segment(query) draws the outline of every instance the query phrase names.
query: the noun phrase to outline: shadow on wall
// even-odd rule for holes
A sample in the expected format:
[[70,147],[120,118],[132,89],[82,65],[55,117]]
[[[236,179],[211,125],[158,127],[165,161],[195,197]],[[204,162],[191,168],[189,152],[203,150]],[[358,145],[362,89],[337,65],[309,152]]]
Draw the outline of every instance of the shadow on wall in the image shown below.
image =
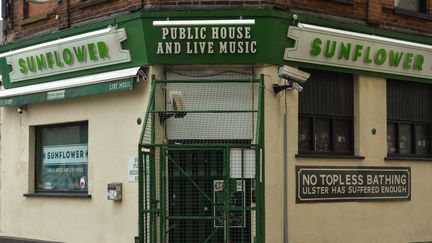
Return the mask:
[[0,236],[0,243],[63,243],[61,242],[46,241],[40,240],[36,240],[20,238],[12,237]]

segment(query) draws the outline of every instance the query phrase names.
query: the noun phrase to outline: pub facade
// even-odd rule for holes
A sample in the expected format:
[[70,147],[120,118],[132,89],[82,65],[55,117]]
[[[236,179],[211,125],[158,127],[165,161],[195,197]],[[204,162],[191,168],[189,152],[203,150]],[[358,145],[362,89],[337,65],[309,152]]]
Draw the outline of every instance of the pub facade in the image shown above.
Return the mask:
[[141,11],[7,45],[0,49],[0,66],[3,78],[3,88],[0,92],[1,117],[0,238],[25,241],[29,239],[59,242],[362,242],[419,242],[432,240],[431,211],[427,205],[432,198],[431,165],[432,43],[428,38],[365,26],[359,26],[300,13],[270,9],[238,9],[215,11]]

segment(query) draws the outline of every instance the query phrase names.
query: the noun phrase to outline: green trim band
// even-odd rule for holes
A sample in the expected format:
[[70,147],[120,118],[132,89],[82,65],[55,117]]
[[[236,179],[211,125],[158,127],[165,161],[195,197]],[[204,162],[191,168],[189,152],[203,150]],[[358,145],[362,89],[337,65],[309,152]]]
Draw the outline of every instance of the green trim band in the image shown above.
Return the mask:
[[109,93],[124,91],[131,91],[134,87],[134,83],[133,78],[127,78],[114,81],[83,86],[80,87],[68,88],[60,90],[45,92],[27,95],[16,96],[5,98],[0,99],[0,106],[6,107],[11,106],[17,106],[29,104],[49,102],[50,101],[61,100],[84,96],[91,95]]

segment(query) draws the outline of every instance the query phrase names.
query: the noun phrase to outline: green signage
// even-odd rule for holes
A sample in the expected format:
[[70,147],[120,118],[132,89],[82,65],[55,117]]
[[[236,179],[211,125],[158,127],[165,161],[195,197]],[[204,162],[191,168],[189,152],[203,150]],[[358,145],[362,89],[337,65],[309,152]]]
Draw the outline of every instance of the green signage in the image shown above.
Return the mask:
[[80,27],[71,28],[63,31],[55,32],[39,37],[14,42],[0,48],[0,68],[4,89],[10,89],[47,82],[58,81],[78,77],[142,66],[148,63],[145,45],[142,13],[138,12],[105,20]]
[[310,52],[311,55],[317,57],[321,55],[327,58],[337,57],[338,60],[345,60],[355,62],[362,62],[366,64],[384,65],[385,63],[392,67],[398,67],[402,65],[404,69],[423,70],[424,58],[423,55],[410,52],[405,53],[401,51],[393,50],[389,50],[385,48],[380,48],[375,50],[369,45],[365,46],[361,44],[354,44],[347,42],[341,42],[334,40],[327,39],[323,44],[322,38],[316,37],[312,42]]
[[[151,64],[243,64],[266,63],[282,64],[282,56],[284,48],[289,45],[291,41],[282,37],[284,30],[289,27],[289,20],[269,17],[255,16],[251,13],[250,16],[244,14],[241,18],[238,16],[212,16],[197,18],[170,18],[169,20],[158,18],[144,20],[146,44],[148,59]],[[275,28],[268,28],[272,26]]]
[[22,74],[33,73],[40,70],[40,72],[52,70],[54,68],[60,68],[66,65],[71,66],[76,62],[81,63],[86,63],[90,61],[96,61],[99,59],[109,59],[108,50],[106,42],[100,41],[96,43],[90,43],[86,45],[77,46],[70,48],[64,48],[59,53],[58,51],[42,53],[42,54],[23,57],[18,59],[19,70]]
[[68,99],[76,97],[99,94],[133,90],[134,86],[133,78],[128,78],[109,82],[100,83],[89,85],[46,92],[24,95],[10,97],[4,98],[0,98],[0,106],[17,106],[26,104],[41,103],[50,101]]
[[295,47],[285,49],[284,60],[303,62],[331,66],[393,74],[422,78],[432,78],[432,46],[424,45],[416,43],[381,37],[351,32],[304,24],[299,24],[299,27],[290,26],[288,37],[296,40]]
[[212,27],[162,27],[162,33],[161,40],[157,44],[157,48],[156,53],[159,55],[168,54],[173,55],[184,53],[190,55],[215,54],[253,54],[257,52],[257,41],[251,38],[251,26],[224,27],[214,26]]
[[131,61],[129,50],[123,50],[120,43],[126,39],[126,33],[125,29],[106,28],[104,29],[62,39],[44,43],[5,53],[0,55],[6,57],[6,61],[13,68],[9,75],[11,82],[18,82],[63,73],[87,69]]

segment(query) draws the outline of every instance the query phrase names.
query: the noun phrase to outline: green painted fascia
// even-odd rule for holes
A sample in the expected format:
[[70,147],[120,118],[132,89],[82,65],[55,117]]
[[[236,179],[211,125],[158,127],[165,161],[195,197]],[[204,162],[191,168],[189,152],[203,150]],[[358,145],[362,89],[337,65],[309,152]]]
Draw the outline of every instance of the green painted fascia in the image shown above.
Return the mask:
[[[284,49],[293,46],[293,40],[287,38],[288,26],[293,25],[292,12],[288,10],[277,10],[269,8],[252,9],[242,8],[238,9],[216,10],[173,10],[167,11],[147,10],[123,15],[99,22],[77,27],[43,36],[16,42],[0,48],[0,53],[42,43],[60,38],[76,35],[103,28],[109,25],[117,25],[128,30],[128,38],[123,44],[131,53],[133,62],[104,67],[41,78],[12,85],[8,79],[8,75],[3,75],[5,87],[9,88],[44,82],[109,71],[128,67],[156,63],[149,59],[149,52],[153,48],[149,43],[157,36],[152,36],[152,28],[151,21],[171,18],[176,19],[192,19],[227,18],[249,17],[265,20],[269,26],[260,34],[266,37],[260,41],[264,43],[263,47],[267,52],[263,57],[249,61],[256,63],[268,63],[281,65],[288,63],[294,66],[309,67],[334,71],[391,78],[430,83],[430,79],[412,78],[404,76],[395,75],[318,65],[283,61]],[[425,44],[432,45],[432,38],[376,28],[365,24],[359,24],[345,23],[308,14],[297,13],[300,22],[315,25],[373,35]],[[209,64],[214,64],[222,62],[211,58],[206,59],[191,60],[192,63]],[[166,64],[176,64],[182,62],[174,57],[163,59],[159,62]],[[4,58],[0,58],[0,67],[7,72],[11,71]],[[244,64],[244,59],[233,56],[233,60],[227,63],[235,63]]]
[[[271,9],[235,9],[231,10],[196,10],[161,11],[143,12],[143,18],[144,28],[149,31],[144,31],[149,64],[169,64],[173,65],[180,64],[250,64],[262,63],[283,64],[283,54],[285,48],[293,45],[293,40],[287,38],[288,27],[291,23],[290,19],[291,13],[277,12]],[[184,53],[175,56],[161,55],[156,55],[156,44],[160,38],[160,30],[152,26],[152,20],[163,20],[168,19],[172,20],[189,19],[223,19],[225,18],[234,19],[245,18],[252,18],[256,20],[253,40],[259,44],[258,51],[255,55],[249,57],[243,54],[228,54],[224,55],[215,53],[211,55],[196,55],[192,58]],[[277,13],[280,17],[272,17]]]
[[343,68],[339,68],[332,66],[321,65],[308,63],[304,63],[289,61],[285,62],[285,64],[294,67],[300,67],[313,69],[326,71],[337,72],[353,74],[358,75],[371,76],[391,79],[395,79],[399,80],[416,82],[432,84],[432,80],[413,77],[404,76],[400,75],[396,75],[385,73],[372,72],[361,70]]
[[[400,32],[380,29],[365,25],[339,22],[337,21],[318,17],[304,14],[298,14],[298,20],[303,23],[349,31],[360,33],[385,37],[400,40],[407,41],[429,45],[432,45],[432,38],[424,36],[416,35]],[[339,72],[361,75],[368,75],[378,77],[386,78],[425,83],[432,83],[431,79],[418,78],[400,75],[387,74],[387,73],[372,72],[354,69],[343,68],[299,62],[285,61],[285,64],[300,67]]]
[[8,73],[2,77],[5,88],[14,88],[33,84],[53,81],[58,80],[110,71],[143,65],[148,63],[147,59],[146,50],[144,47],[144,28],[141,19],[141,13],[137,12],[137,13],[130,14],[99,22],[87,25],[82,27],[78,27],[44,36],[26,40],[8,45],[2,48],[3,52],[13,50],[19,49],[38,44],[54,40],[84,33],[104,28],[110,25],[118,25],[119,28],[126,28],[128,39],[122,42],[122,46],[130,51],[132,61],[130,62],[96,68],[49,76],[31,80],[24,81],[11,84],[9,77],[9,73],[12,71],[10,66],[6,62],[6,58],[1,58],[0,63],[1,71]]
[[398,31],[393,31],[382,29],[372,27],[365,24],[357,24],[340,22],[333,20],[318,17],[310,15],[302,14],[297,14],[299,18],[298,19],[301,23],[305,23],[310,24],[349,31],[361,33],[366,34],[374,35],[401,40],[408,41],[430,45],[432,45],[432,38],[430,37],[406,33]]
[[[245,8],[241,9],[217,10],[212,9],[206,10],[188,10],[154,11],[156,10],[142,12],[142,18],[166,18],[171,17],[182,18],[180,17],[191,18],[199,17],[201,18],[224,17],[236,17],[240,16],[261,17],[273,17],[281,19],[292,20],[292,16],[294,13],[290,10],[279,10],[268,8],[264,8],[248,9]],[[405,33],[404,32],[381,29],[363,24],[345,23],[333,20],[315,16],[302,13],[296,13],[299,17],[298,20],[303,23],[311,24],[326,27],[367,34],[375,35],[402,40],[432,45],[432,38],[430,37]]]
[[38,44],[58,39],[81,34],[88,32],[93,31],[104,28],[110,25],[120,24],[126,22],[141,18],[141,13],[139,12],[128,14],[129,15],[118,16],[114,18],[101,21],[77,27],[73,27],[69,29],[52,33],[47,35],[39,36],[32,38],[23,40],[19,40],[9,44],[0,47],[0,53],[2,53]]
[[[134,82],[133,78],[128,78],[104,83],[100,83],[78,87],[68,88],[64,90],[64,97],[56,99],[48,99],[48,92],[44,92],[26,95],[24,95],[6,98],[0,98],[0,107],[17,106],[30,104],[50,102],[51,101],[56,101],[74,98],[84,96],[95,95],[100,94],[120,92],[125,91],[129,91],[133,90],[134,86]],[[113,85],[124,84],[126,83],[123,88],[112,89]]]

